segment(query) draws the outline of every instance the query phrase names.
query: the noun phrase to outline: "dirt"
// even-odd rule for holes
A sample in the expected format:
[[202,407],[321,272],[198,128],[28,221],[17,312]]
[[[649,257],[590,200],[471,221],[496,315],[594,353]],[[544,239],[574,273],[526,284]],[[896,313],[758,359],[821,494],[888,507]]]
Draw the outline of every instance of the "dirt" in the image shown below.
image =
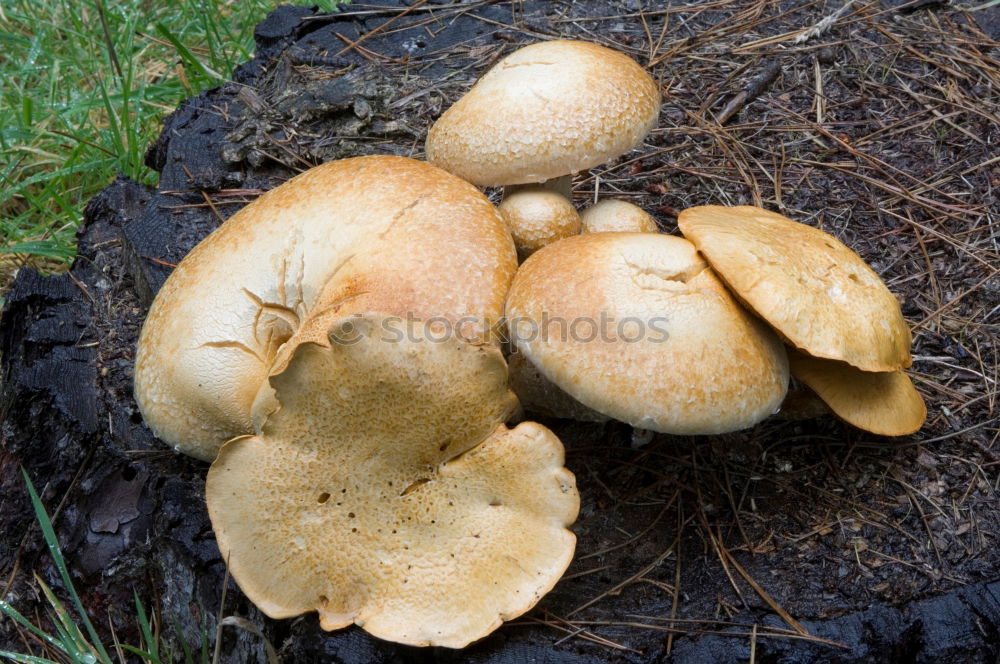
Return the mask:
[[[832,232],[861,254],[886,280],[914,329],[913,379],[928,403],[928,423],[916,436],[886,440],[857,431],[828,416],[802,421],[774,418],[747,432],[708,438],[657,435],[647,447],[633,448],[630,427],[543,419],[563,440],[583,498],[577,557],[564,579],[532,612],[464,651],[405,648],[373,639],[357,628],[324,634],[311,615],[283,622],[266,619],[229,583],[222,614],[242,616],[259,626],[287,662],[520,661],[561,662],[860,662],[993,662],[1000,637],[1000,535],[997,391],[1000,290],[998,243],[1000,108],[996,12],[971,14],[947,3],[860,2],[850,7],[827,29],[798,44],[793,39],[835,12],[841,3],[726,0],[671,6],[597,0],[584,2],[356,2],[337,16],[316,16],[310,8],[280,8],[257,28],[257,57],[233,72],[233,81],[185,102],[170,117],[147,159],[162,175],[156,190],[120,178],[89,204],[72,272],[47,278],[21,270],[3,311],[0,473],[0,567],[4,598],[30,616],[40,604],[32,573],[61,588],[33,518],[18,468],[24,467],[44,497],[83,600],[104,630],[135,642],[132,591],[157,614],[168,642],[197,644],[203,633],[214,634],[225,574],[204,508],[205,464],[175,455],[149,433],[132,399],[131,372],[136,337],[148,304],[170,270],[197,241],[251,199],[310,165],[344,156],[391,153],[421,157],[426,127],[496,60],[523,44],[558,35],[597,41],[634,55],[660,81],[666,97],[660,124],[641,149],[576,179],[574,194],[580,206],[597,195],[625,197],[652,212],[665,232],[676,232],[676,212],[698,203],[759,204]],[[222,662],[265,661],[257,637],[229,629]],[[0,622],[0,650],[27,647],[9,620]],[[742,90],[752,91],[745,104],[730,105]]]

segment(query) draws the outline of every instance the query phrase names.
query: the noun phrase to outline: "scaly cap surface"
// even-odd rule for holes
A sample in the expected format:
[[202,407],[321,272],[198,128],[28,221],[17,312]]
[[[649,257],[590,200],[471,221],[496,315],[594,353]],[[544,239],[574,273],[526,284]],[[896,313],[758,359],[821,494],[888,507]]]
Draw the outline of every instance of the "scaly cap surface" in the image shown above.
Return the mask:
[[507,195],[498,207],[508,226],[520,256],[525,257],[542,247],[559,239],[579,234],[582,220],[570,201],[558,193],[541,187],[532,186],[519,189]]
[[260,435],[237,438],[225,445],[209,471],[206,490],[209,511],[222,555],[245,594],[266,614],[279,619],[318,610],[322,628],[332,630],[356,623],[377,637],[413,645],[464,646],[531,608],[557,581],[572,558],[576,537],[565,528],[577,518],[579,499],[572,474],[563,467],[563,445],[546,427],[530,422],[509,430],[501,423],[517,405],[507,386],[507,368],[495,346],[469,344],[455,339],[435,342],[419,335],[400,338],[388,330],[383,314],[329,318],[327,343],[302,343],[282,373],[270,378],[280,408],[269,416]]
[[539,182],[597,166],[636,147],[656,124],[661,101],[658,86],[644,69],[628,56],[596,44],[570,40],[556,40],[527,45],[502,59],[438,119],[428,134],[426,148],[428,161],[480,186],[506,185]]

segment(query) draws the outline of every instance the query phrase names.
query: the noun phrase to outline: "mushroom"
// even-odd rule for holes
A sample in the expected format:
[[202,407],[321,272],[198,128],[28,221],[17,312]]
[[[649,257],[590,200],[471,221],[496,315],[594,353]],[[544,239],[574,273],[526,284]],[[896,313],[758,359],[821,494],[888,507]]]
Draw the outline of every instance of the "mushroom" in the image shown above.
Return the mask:
[[617,199],[603,199],[580,213],[582,233],[610,232],[614,231],[627,232],[639,232],[658,233],[659,229],[654,219],[640,207],[626,201]]
[[816,392],[836,415],[855,427],[883,436],[899,436],[911,434],[920,429],[926,419],[926,408],[922,398],[903,371],[881,372],[864,372],[844,362],[811,357],[801,352],[789,352],[790,369],[793,376]]
[[864,371],[889,372],[910,366],[910,333],[897,300],[874,271],[855,253],[829,234],[772,212],[751,206],[701,206],[683,210],[677,219],[681,232],[694,243],[738,298],[773,327],[792,345],[815,357],[844,361]]
[[523,259],[538,249],[556,240],[578,234],[581,227],[581,217],[568,199],[556,192],[537,186],[532,186],[518,189],[505,197],[498,207],[506,222],[511,233],[519,255]]
[[584,41],[554,40],[526,46],[503,58],[435,122],[429,132],[426,144],[427,160],[479,186],[491,186],[540,183],[562,178],[546,186],[570,198],[572,173],[597,166],[636,147],[656,124],[661,102],[658,86],[640,65],[624,54]]
[[507,357],[510,387],[517,397],[524,410],[539,415],[588,422],[605,422],[612,418],[585,406],[550,381],[521,352],[513,352]]
[[235,438],[224,446],[209,471],[206,491],[208,508],[222,555],[245,594],[267,615],[279,619],[317,610],[322,628],[332,631],[355,623],[377,637],[412,645],[464,646],[531,608],[553,586],[571,561],[576,539],[566,527],[576,519],[580,503],[572,474],[563,467],[563,448],[553,432],[530,421],[508,430],[502,423],[516,406],[501,353],[494,345],[472,344],[458,339],[437,340],[420,330],[408,337],[396,337],[382,314],[327,317],[327,340],[300,343],[282,372],[269,378],[281,407],[268,417],[258,435]]
[[475,337],[475,326],[499,319],[505,294],[517,263],[512,240],[498,211],[475,187],[433,166],[404,157],[376,156],[334,161],[309,170],[250,203],[201,242],[178,265],[154,300],[140,335],[135,370],[135,396],[145,420],[157,436],[180,451],[210,461],[228,438],[254,432],[250,409],[282,347],[320,313],[380,311],[407,318],[436,316],[451,323],[465,322],[462,332]]
[[636,427],[674,434],[716,434],[749,427],[777,410],[788,385],[786,352],[775,334],[741,308],[688,240],[660,234],[607,232],[574,236],[549,245],[529,257],[519,268],[507,297],[506,316],[513,345],[548,379],[588,408]]

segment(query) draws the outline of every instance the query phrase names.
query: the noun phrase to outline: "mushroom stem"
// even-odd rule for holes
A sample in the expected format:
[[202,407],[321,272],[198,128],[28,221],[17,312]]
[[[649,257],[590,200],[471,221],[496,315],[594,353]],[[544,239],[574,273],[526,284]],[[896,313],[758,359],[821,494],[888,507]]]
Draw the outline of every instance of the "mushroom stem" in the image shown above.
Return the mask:
[[558,193],[568,200],[572,201],[572,188],[573,174],[568,174],[562,176],[537,183],[533,183],[514,185],[508,185],[503,188],[503,199],[524,188],[534,188],[538,187]]

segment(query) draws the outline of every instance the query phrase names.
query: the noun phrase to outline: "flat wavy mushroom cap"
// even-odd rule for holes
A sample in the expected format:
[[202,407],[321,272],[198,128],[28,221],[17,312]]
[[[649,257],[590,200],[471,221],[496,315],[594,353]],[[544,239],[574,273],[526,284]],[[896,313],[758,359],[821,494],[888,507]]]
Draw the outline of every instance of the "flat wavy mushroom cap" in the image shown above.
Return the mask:
[[581,235],[561,240],[539,250],[520,266],[507,297],[506,314],[513,344],[547,379],[589,408],[639,428],[674,434],[716,434],[749,427],[776,411],[787,389],[788,373],[785,349],[773,332],[745,311],[731,296],[690,242],[678,237],[657,234],[608,232]]
[[618,199],[604,199],[585,209],[580,213],[582,233],[611,232],[639,232],[658,233],[659,229],[654,219],[643,209],[629,202]]
[[883,372],[864,372],[844,362],[815,358],[800,352],[790,352],[789,359],[792,375],[817,393],[836,415],[853,426],[879,435],[890,436],[908,435],[917,432],[926,420],[926,405],[908,377],[903,371]]
[[405,318],[441,316],[454,323],[467,314],[479,320],[498,320],[517,257],[507,228],[496,209],[475,187],[431,165],[402,157],[376,156],[335,161],[313,168],[267,193],[235,214],[192,250],[174,270],[154,300],[140,335],[135,370],[135,396],[146,422],[157,436],[183,453],[211,461],[223,443],[234,436],[253,433],[251,406],[281,348],[318,314],[330,311],[348,313],[378,310]]
[[879,372],[893,371],[910,366],[910,333],[897,300],[874,271],[855,253],[830,234],[766,210],[750,206],[702,206],[683,210],[677,219],[681,232],[694,243],[739,299],[772,326],[792,345],[815,357],[844,361],[864,371]]
[[481,187],[537,183],[563,178],[554,188],[569,198],[572,174],[606,162],[638,146],[656,124],[661,101],[658,85],[641,66],[624,54],[592,43],[569,40],[554,40],[533,44],[515,51],[498,62],[430,128],[426,144],[427,160]]
[[519,189],[505,197],[498,207],[508,226],[520,257],[526,257],[543,246],[562,238],[578,234],[581,227],[581,217],[567,198],[556,192],[537,186],[532,186]]
[[506,365],[497,347],[456,341],[432,342],[419,334],[401,339],[385,331],[383,314],[330,319],[328,342],[300,344],[284,372],[270,378],[281,407],[268,418],[260,435],[236,438],[225,445],[208,473],[206,492],[209,512],[222,555],[246,596],[271,618],[286,618],[316,610],[326,631],[356,624],[380,638],[412,645],[462,647],[530,609],[557,581],[571,561],[576,538],[566,527],[575,520],[580,506],[573,475],[563,467],[563,447],[551,430],[530,421],[508,430],[502,423],[517,403],[508,389]]

